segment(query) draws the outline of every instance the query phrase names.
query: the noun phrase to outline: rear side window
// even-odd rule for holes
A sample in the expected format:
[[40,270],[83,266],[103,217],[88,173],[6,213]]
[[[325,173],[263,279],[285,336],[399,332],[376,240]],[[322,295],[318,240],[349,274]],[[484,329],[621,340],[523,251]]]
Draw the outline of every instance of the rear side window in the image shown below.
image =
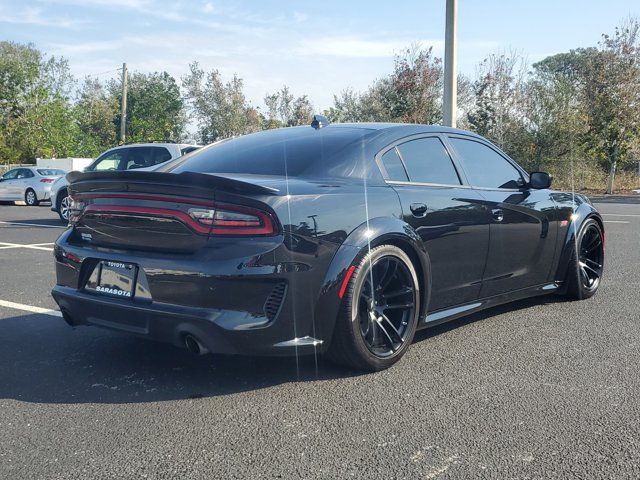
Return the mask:
[[405,143],[397,145],[407,170],[410,180],[414,182],[439,184],[446,185],[460,185],[461,183],[452,161],[443,144],[437,137],[428,137],[409,141]]
[[195,146],[189,146],[181,149],[181,155],[186,155],[186,154],[196,150],[201,147]]
[[126,170],[143,168],[147,168],[167,161],[171,159],[171,155],[167,148],[163,147],[156,147],[151,146],[147,147],[137,147],[129,149],[129,153],[125,168]]
[[520,173],[512,164],[490,147],[476,141],[459,138],[451,137],[450,140],[463,165],[469,181],[472,186],[487,188],[497,188],[516,189],[525,184]]
[[30,178],[34,177],[34,173],[31,170],[27,169],[20,169],[18,172],[17,178]]
[[395,181],[407,181],[409,180],[401,160],[397,152],[396,148],[393,148],[387,152],[380,158],[387,173],[387,179]]
[[36,171],[40,174],[38,175],[47,176],[63,175],[66,173],[62,170],[58,169],[39,169]]

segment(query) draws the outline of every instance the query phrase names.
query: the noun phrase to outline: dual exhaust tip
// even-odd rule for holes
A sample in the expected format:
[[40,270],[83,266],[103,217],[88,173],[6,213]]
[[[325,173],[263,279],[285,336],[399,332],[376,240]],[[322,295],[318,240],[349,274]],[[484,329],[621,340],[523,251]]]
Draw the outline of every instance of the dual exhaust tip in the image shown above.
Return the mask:
[[204,355],[210,352],[195,336],[187,333],[184,337],[184,344],[187,350],[191,353],[198,355]]

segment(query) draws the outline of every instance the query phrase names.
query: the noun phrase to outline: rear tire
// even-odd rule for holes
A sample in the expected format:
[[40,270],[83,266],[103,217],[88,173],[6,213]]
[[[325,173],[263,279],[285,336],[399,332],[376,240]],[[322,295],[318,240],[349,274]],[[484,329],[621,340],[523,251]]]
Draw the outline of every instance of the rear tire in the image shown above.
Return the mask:
[[30,188],[26,190],[25,195],[25,202],[27,206],[38,206],[40,202],[39,201],[35,192],[33,189]]
[[69,211],[69,197],[68,193],[65,189],[64,191],[58,193],[56,200],[56,208],[59,216],[62,221],[68,223]]
[[598,290],[603,272],[604,266],[604,240],[602,230],[598,222],[593,219],[587,219],[581,227],[576,240],[576,248],[569,264],[569,268],[567,274],[567,289],[566,296],[571,299],[582,300],[592,297]]
[[407,351],[413,339],[418,324],[420,295],[418,278],[414,267],[408,255],[398,247],[391,245],[384,245],[374,248],[362,257],[356,265],[346,289],[338,316],[328,356],[334,362],[361,370],[376,371],[386,369],[398,361]]

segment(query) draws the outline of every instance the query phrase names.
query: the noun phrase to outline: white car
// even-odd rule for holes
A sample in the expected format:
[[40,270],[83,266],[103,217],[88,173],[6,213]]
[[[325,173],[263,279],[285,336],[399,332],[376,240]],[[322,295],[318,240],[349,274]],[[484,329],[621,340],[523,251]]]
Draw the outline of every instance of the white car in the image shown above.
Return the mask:
[[58,169],[31,167],[19,167],[10,170],[0,177],[0,200],[5,201],[23,201],[29,206],[36,206],[42,201],[48,201],[50,198],[50,193],[53,183],[60,178],[64,178],[65,171]]
[[[135,169],[147,170],[156,168],[167,162],[200,148],[196,145],[167,143],[138,143],[119,146],[106,151],[90,164],[84,171],[117,171]],[[55,182],[51,190],[51,210],[56,211],[64,222],[68,221],[69,209],[69,202],[66,175]]]

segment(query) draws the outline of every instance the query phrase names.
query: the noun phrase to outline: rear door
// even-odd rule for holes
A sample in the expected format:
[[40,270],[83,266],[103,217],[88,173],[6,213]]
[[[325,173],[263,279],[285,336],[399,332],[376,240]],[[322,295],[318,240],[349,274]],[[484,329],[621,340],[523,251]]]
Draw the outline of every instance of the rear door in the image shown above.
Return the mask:
[[485,200],[490,219],[490,245],[481,294],[483,298],[547,282],[555,251],[555,243],[557,234],[556,207],[550,196],[549,190],[535,190],[527,187],[528,177],[517,165],[491,145],[473,137],[449,135],[448,140],[469,182]]
[[482,197],[474,190],[466,186],[439,135],[408,137],[386,148],[378,154],[377,159],[387,181],[397,191],[401,201],[404,219],[419,234],[430,257],[432,278],[429,312],[470,302],[478,298],[489,244],[489,229],[486,210],[482,202]]

